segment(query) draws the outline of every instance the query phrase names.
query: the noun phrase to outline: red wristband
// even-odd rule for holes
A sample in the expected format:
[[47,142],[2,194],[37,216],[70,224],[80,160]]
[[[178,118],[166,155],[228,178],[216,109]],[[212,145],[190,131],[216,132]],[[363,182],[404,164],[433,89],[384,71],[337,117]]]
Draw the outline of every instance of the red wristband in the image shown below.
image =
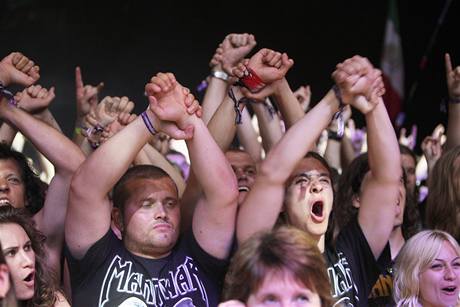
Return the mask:
[[251,68],[247,67],[243,77],[239,79],[239,85],[246,87],[250,92],[254,93],[258,92],[263,89],[266,85],[261,79]]

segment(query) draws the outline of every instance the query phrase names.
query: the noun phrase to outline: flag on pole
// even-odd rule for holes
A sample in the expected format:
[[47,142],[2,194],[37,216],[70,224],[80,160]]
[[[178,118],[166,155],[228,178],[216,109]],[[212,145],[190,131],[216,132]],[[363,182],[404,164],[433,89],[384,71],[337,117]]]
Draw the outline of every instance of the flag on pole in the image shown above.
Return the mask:
[[399,24],[397,3],[396,0],[389,0],[389,6],[386,24],[381,62],[381,66],[386,92],[383,97],[384,102],[391,120],[395,125],[398,116],[401,116],[402,107],[402,103],[404,96],[404,67],[401,40],[399,32]]

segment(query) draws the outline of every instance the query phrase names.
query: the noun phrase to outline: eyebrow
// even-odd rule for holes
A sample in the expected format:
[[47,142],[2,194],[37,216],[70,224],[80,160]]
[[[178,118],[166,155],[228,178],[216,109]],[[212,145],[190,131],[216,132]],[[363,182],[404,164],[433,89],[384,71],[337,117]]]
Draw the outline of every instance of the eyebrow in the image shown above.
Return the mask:
[[[434,261],[447,262],[449,262],[443,259],[435,258]],[[450,261],[453,261],[460,260],[460,256],[459,256],[455,257],[455,258]]]
[[4,253],[2,254],[4,254],[12,250],[20,248],[17,246],[9,246],[11,247],[4,248],[2,252]]
[[305,172],[303,173],[301,173],[294,176],[297,177],[304,177],[309,178],[313,175],[315,175],[319,177],[326,177],[330,178],[330,175],[327,173],[319,173],[316,175],[315,173]]

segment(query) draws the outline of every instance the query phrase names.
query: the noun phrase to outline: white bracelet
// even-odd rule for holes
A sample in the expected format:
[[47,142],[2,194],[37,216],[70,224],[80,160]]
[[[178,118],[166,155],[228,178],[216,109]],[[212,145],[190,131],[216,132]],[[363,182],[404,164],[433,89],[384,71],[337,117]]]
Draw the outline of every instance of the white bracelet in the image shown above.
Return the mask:
[[228,81],[229,77],[228,74],[223,71],[212,71],[211,74],[211,76],[222,80],[224,81]]

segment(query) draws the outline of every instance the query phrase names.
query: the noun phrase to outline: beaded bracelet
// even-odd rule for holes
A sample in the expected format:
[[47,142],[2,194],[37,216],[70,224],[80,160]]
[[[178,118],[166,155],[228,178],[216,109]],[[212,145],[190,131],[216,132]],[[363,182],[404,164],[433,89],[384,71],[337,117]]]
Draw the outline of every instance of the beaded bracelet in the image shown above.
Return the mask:
[[16,107],[18,107],[18,104],[14,97],[14,96],[10,91],[6,89],[2,83],[0,81],[0,96],[4,97],[9,100],[8,101],[9,105]]
[[157,134],[157,132],[149,118],[146,112],[147,111],[145,111],[141,113],[141,116],[143,120],[145,125],[149,132],[153,135]]

